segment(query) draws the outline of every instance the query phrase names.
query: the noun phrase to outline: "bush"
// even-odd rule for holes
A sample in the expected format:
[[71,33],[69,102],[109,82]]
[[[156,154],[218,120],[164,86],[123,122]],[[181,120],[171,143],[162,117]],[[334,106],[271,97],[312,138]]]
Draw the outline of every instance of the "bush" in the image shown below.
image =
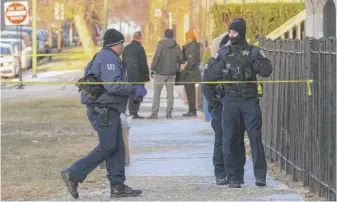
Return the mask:
[[213,35],[214,38],[227,31],[230,23],[233,19],[241,17],[245,19],[247,23],[247,32],[246,37],[252,43],[256,42],[257,37],[261,36],[265,36],[305,9],[305,3],[255,3],[235,4],[231,3],[229,4],[224,4],[220,5],[216,4],[211,8],[211,14],[213,18],[215,25]]

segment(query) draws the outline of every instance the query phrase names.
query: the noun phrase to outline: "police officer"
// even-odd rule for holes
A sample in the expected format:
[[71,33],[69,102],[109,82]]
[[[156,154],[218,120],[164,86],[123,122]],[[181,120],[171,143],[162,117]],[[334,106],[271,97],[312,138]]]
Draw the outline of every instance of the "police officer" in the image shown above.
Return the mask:
[[[266,186],[266,180],[267,168],[264,150],[261,137],[261,129],[262,121],[261,112],[257,90],[256,79],[257,75],[264,77],[270,76],[272,72],[272,66],[270,60],[267,58],[262,49],[248,44],[245,37],[246,33],[246,23],[244,19],[238,18],[230,24],[228,33],[231,45],[225,48],[221,48],[217,57],[219,65],[212,69],[211,81],[219,79],[219,75],[223,81],[234,81],[230,84],[224,84],[225,95],[221,100],[224,106],[222,114],[222,118],[224,134],[224,150],[225,168],[228,173],[229,185],[230,188],[240,188],[239,175],[239,171],[237,166],[238,152],[237,141],[242,137],[238,137],[236,130],[241,118],[244,120],[245,128],[248,134],[251,147],[254,168],[255,182],[256,186]],[[241,136],[244,134],[238,134]]]
[[[80,85],[81,95],[81,102],[87,105],[87,114],[88,118],[98,134],[100,140],[98,145],[86,156],[80,159],[68,168],[61,171],[61,176],[71,194],[76,200],[79,196],[77,189],[79,181],[81,184],[90,172],[94,170],[99,165],[106,160],[107,168],[107,176],[110,182],[111,189],[111,193],[110,197],[119,197],[138,196],[143,192],[140,190],[136,190],[124,184],[125,178],[125,154],[120,115],[126,111],[129,95],[132,94],[136,96],[145,96],[147,92],[143,86],[133,86],[129,84],[118,83],[114,84],[102,84],[90,87],[84,85]],[[128,82],[126,71],[121,61],[120,56],[123,50],[124,36],[118,31],[114,29],[108,29],[104,35],[103,40],[103,48],[86,67],[84,77],[85,82],[94,78],[99,78],[98,80],[104,82]]]
[[[223,151],[224,151],[223,144],[223,140],[222,117],[222,111],[223,107],[221,102],[221,98],[223,93],[222,91],[221,85],[211,84],[202,85],[202,91],[205,97],[208,102],[209,109],[208,109],[211,114],[211,125],[215,133],[214,149],[213,158],[214,172],[216,180],[216,185],[227,185],[228,182],[224,166],[224,162]],[[246,160],[244,141],[244,136],[240,136],[241,138],[238,144],[239,155],[237,164],[239,172],[239,181],[242,185],[244,182],[244,167]],[[229,44],[229,39],[228,35],[229,34],[225,35],[220,44],[220,48],[225,46]],[[242,120],[241,123],[237,128],[237,133],[240,134],[244,133],[244,125]],[[205,82],[210,81],[209,74],[206,68],[203,75],[203,81]]]

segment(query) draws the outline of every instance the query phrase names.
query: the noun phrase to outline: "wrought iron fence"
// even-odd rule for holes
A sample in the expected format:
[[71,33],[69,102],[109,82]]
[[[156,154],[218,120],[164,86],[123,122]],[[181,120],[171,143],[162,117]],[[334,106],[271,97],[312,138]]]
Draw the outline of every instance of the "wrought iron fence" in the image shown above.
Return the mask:
[[[281,169],[292,175],[293,181],[301,181],[312,190],[321,196],[331,200],[336,200],[336,37],[316,39],[314,38],[306,38],[303,40],[272,40],[264,38],[259,39],[260,47],[264,49],[268,57],[272,62],[274,69],[273,73],[270,77],[262,80],[278,80],[285,81],[271,84],[264,84],[263,96],[261,99],[261,105],[263,120],[263,137],[266,153],[266,157],[279,165]],[[305,80],[311,80],[312,78],[313,82],[308,84]]]

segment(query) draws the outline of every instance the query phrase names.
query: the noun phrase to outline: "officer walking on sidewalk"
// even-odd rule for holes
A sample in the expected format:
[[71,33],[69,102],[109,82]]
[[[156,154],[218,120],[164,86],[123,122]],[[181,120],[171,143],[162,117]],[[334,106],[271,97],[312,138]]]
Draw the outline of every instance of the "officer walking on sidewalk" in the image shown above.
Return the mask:
[[[86,156],[80,159],[68,168],[61,171],[61,176],[71,194],[76,200],[79,196],[77,189],[79,181],[81,184],[90,172],[94,170],[99,165],[106,160],[107,168],[107,176],[110,182],[111,190],[111,197],[121,197],[138,196],[143,192],[140,190],[135,190],[124,184],[125,178],[125,151],[123,139],[120,115],[126,111],[128,98],[130,94],[141,97],[145,96],[147,92],[143,86],[134,86],[127,84],[115,83],[117,84],[101,84],[97,85],[91,84],[78,85],[81,93],[81,103],[87,105],[87,115],[90,122],[97,132],[100,140],[98,145]],[[103,47],[101,51],[97,53],[90,63],[86,66],[84,77],[78,81],[91,82],[89,81],[100,82],[127,82],[127,76],[126,71],[121,61],[120,56],[123,50],[124,36],[118,31],[114,29],[108,29],[104,35],[103,42]]]
[[256,186],[265,186],[266,182],[267,168],[261,133],[262,120],[256,83],[257,79],[257,75],[264,77],[270,76],[272,72],[272,66],[270,61],[266,56],[262,49],[252,45],[248,44],[245,37],[246,33],[246,23],[244,19],[238,18],[233,21],[229,27],[229,37],[231,45],[219,50],[218,54],[214,57],[216,62],[220,64],[214,66],[211,70],[210,76],[213,81],[221,80],[226,81],[245,81],[245,83],[239,83],[223,84],[224,88],[225,94],[221,101],[224,107],[222,114],[222,118],[224,134],[224,151],[225,169],[228,174],[229,188],[240,188],[240,174],[237,165],[237,161],[239,153],[237,148],[238,136],[236,130],[241,119],[243,119],[246,130],[248,134],[252,152],[255,180]]

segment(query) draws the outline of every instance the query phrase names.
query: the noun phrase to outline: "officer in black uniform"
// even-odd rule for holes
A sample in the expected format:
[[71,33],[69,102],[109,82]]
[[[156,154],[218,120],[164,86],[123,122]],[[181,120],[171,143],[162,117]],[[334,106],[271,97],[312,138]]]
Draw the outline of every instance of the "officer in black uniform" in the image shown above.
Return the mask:
[[125,178],[125,151],[123,139],[120,115],[126,111],[128,100],[130,95],[141,98],[147,94],[146,89],[142,86],[133,86],[130,84],[123,84],[128,81],[125,67],[121,61],[120,56],[123,50],[124,36],[118,31],[114,29],[108,29],[104,35],[102,50],[94,56],[85,69],[84,77],[78,81],[85,82],[116,82],[116,84],[81,84],[77,85],[81,94],[81,103],[87,105],[87,116],[93,127],[97,132],[100,140],[98,145],[86,156],[80,159],[68,168],[61,171],[61,176],[71,194],[76,200],[79,196],[77,189],[79,182],[83,182],[89,173],[104,161],[106,161],[107,169],[107,176],[110,182],[111,189],[111,193],[110,197],[114,198],[119,197],[138,196],[143,192],[140,190],[135,190],[124,184]]
[[[208,111],[210,112],[212,117],[211,122],[212,127],[215,133],[214,149],[213,158],[214,172],[216,180],[216,185],[227,185],[228,182],[224,166],[223,147],[223,140],[222,117],[222,111],[223,107],[221,101],[223,93],[222,85],[212,84],[203,84],[202,87],[202,91],[209,105]],[[239,180],[242,185],[244,182],[244,167],[246,160],[244,140],[243,134],[240,139],[238,144],[239,154],[238,162],[239,176]],[[222,48],[228,45],[229,39],[228,33],[221,41],[220,46]],[[240,134],[244,133],[244,125],[242,120],[240,125],[238,125],[237,129],[237,133]],[[206,68],[203,75],[203,81],[205,82],[209,81],[209,73]]]
[[[219,50],[218,54],[214,58],[214,64],[210,74],[211,80],[234,81],[230,84],[223,84],[225,94],[221,101],[224,106],[222,114],[222,118],[224,134],[224,149],[225,169],[228,174],[229,188],[240,188],[240,174],[237,165],[237,161],[239,153],[237,144],[239,138],[236,132],[237,125],[240,124],[240,120],[243,119],[246,130],[248,134],[252,153],[254,167],[255,183],[258,186],[266,186],[266,181],[267,167],[261,135],[262,120],[256,83],[257,75],[264,77],[270,76],[272,72],[272,66],[270,61],[266,56],[262,49],[248,44],[245,37],[246,33],[246,23],[244,19],[238,18],[230,24],[228,33],[231,45]],[[244,134],[238,134],[241,136]],[[236,81],[240,82],[234,83]]]

